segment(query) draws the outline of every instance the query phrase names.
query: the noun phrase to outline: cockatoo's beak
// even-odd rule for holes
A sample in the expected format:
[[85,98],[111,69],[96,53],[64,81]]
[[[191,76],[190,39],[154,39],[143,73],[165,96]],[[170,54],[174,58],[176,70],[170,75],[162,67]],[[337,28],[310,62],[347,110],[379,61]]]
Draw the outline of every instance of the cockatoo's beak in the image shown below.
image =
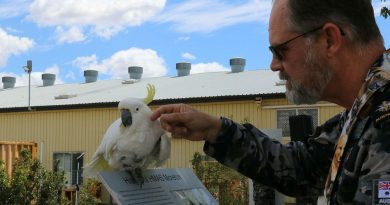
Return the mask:
[[121,110],[121,119],[122,123],[125,127],[128,126],[132,125],[132,116],[130,111],[125,109]]

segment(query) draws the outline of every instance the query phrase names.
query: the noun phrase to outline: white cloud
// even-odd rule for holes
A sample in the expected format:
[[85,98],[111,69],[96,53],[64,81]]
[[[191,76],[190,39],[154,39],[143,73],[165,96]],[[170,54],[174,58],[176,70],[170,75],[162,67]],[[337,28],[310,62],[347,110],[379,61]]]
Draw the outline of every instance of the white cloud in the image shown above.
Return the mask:
[[200,73],[211,72],[228,71],[229,71],[229,69],[224,67],[224,66],[216,62],[212,62],[210,63],[206,63],[192,64],[191,67],[191,74]]
[[131,48],[127,50],[122,50],[115,53],[110,58],[104,59],[99,62],[96,55],[86,56],[76,58],[73,62],[73,65],[80,68],[82,70],[90,69],[97,70],[101,73],[109,76],[109,78],[118,79],[116,78],[124,79],[128,79],[128,66],[139,66],[143,67],[143,73],[142,77],[154,77],[163,76],[167,74],[167,70],[164,59],[158,56],[157,52],[151,49]]
[[[42,79],[41,77],[43,73],[51,73],[56,75],[55,85],[56,84],[60,84],[64,83],[62,79],[60,77],[60,69],[57,65],[53,65],[53,66],[47,68],[42,72],[34,72],[34,70],[31,74],[31,85],[37,86],[41,86],[43,84]],[[29,75],[26,73],[24,73],[20,75],[18,75],[14,73],[13,73],[4,72],[0,73],[0,78],[7,76],[15,77],[16,78],[15,87],[26,86],[28,85],[29,79]],[[1,82],[1,87],[2,89],[3,85]]]
[[21,33],[21,31],[13,28],[11,27],[8,27],[4,28],[5,31],[9,33]]
[[75,80],[76,79],[75,75],[73,71],[68,71],[66,75],[65,76],[66,79]]
[[224,27],[242,23],[253,22],[259,22],[268,23],[268,21],[272,4],[270,0],[250,0],[245,3],[235,4],[228,1],[214,0],[189,0],[166,9],[157,18],[155,21],[165,23],[169,22],[174,24],[174,29],[180,32],[186,33],[195,32],[202,32],[207,33]]
[[119,25],[114,25],[110,27],[102,26],[96,26],[92,31],[92,33],[94,33],[99,36],[105,39],[109,39],[116,34],[122,30],[123,30],[123,26]]
[[182,55],[183,58],[193,60],[197,58],[193,55],[187,52],[183,53],[182,53],[181,57]]
[[190,39],[190,36],[182,36],[177,39],[180,41],[186,41]]
[[32,48],[35,44],[33,40],[25,37],[21,37],[10,35],[5,31],[1,28],[0,29],[0,67],[4,67],[7,63],[8,59],[11,55],[17,55],[25,52]]
[[61,44],[64,43],[69,43],[80,42],[85,40],[85,37],[83,33],[80,29],[76,27],[72,27],[67,30],[65,30],[60,26],[56,28],[57,42]]
[[27,12],[30,1],[28,0],[3,0],[0,4],[0,18],[9,18],[17,16]]
[[86,56],[78,57],[74,60],[72,62],[73,66],[81,68],[81,70],[86,70],[91,68],[89,67],[96,67],[97,63],[98,65],[97,56],[94,54],[90,56]]
[[[65,30],[78,28],[78,33],[87,30],[91,33],[105,38],[109,38],[127,27],[140,25],[151,18],[165,6],[166,0],[113,0],[64,0],[60,1],[34,0],[30,6],[29,12],[30,13],[27,18],[41,26],[49,26],[60,27]],[[78,40],[82,39],[80,33],[76,35]],[[63,42],[77,42],[75,41],[68,41],[64,40]]]

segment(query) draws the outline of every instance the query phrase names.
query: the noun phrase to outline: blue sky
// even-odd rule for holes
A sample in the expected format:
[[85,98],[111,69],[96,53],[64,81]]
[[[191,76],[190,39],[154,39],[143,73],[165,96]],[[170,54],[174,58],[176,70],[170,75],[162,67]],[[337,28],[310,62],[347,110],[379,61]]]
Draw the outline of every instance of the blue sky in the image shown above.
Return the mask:
[[[17,78],[16,86],[26,85],[28,81],[28,76],[22,69],[28,59],[33,61],[32,84],[41,85],[41,73],[53,73],[57,75],[56,83],[77,83],[84,82],[83,70],[90,69],[95,69],[99,71],[99,80],[128,78],[127,70],[128,66],[136,65],[144,67],[143,77],[176,76],[175,63],[180,62],[192,62],[192,73],[220,71],[229,69],[229,59],[233,57],[244,57],[247,61],[246,69],[268,69],[271,56],[268,50],[268,22],[271,5],[271,0],[130,0],[0,0],[0,76],[13,76]],[[379,16],[380,7],[390,3],[373,0],[373,4],[377,15],[377,20],[385,40],[385,46],[390,48],[390,19],[386,20]]]

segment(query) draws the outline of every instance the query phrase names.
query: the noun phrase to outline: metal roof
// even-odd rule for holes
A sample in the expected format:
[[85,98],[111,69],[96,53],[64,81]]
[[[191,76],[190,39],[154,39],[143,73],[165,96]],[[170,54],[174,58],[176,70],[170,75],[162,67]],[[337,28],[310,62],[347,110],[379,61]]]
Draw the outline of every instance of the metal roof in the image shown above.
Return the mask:
[[[156,94],[154,100],[168,100],[198,98],[214,98],[231,96],[235,97],[251,95],[262,95],[279,94],[284,93],[286,87],[276,85],[279,81],[278,74],[269,70],[247,70],[239,73],[225,72],[214,72],[195,74],[179,77],[163,77],[145,78],[133,82],[129,79],[126,84],[121,80],[103,80],[90,83],[68,84],[59,84],[51,86],[31,86],[30,107],[80,105],[102,103],[115,103],[127,97],[145,98],[147,92],[146,90],[147,84],[153,84],[156,89]],[[28,86],[5,89],[0,89],[0,109],[17,108],[28,107]]]

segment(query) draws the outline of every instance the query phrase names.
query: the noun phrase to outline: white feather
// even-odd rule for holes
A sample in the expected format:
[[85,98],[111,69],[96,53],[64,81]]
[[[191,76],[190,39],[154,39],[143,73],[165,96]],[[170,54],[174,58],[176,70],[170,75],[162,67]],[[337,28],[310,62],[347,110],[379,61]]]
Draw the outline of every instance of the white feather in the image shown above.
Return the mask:
[[95,177],[97,172],[107,170],[133,170],[137,168],[145,169],[151,166],[155,167],[160,165],[168,159],[170,155],[170,139],[165,133],[161,127],[159,121],[150,121],[151,110],[142,100],[134,98],[128,98],[121,101],[118,106],[118,110],[130,110],[132,117],[132,124],[126,127],[122,124],[121,117],[112,123],[105,133],[100,145],[93,156],[91,162],[84,167],[84,175],[87,177]]

